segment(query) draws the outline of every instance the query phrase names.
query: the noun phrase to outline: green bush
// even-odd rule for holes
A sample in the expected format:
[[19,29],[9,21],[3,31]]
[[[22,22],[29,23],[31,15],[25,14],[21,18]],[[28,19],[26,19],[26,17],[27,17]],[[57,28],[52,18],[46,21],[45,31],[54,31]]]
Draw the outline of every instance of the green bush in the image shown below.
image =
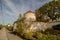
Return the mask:
[[0,25],[0,30],[2,28]]
[[0,29],[4,27],[4,26],[0,24]]
[[24,33],[24,38],[26,39],[30,39],[28,40],[35,39],[33,37],[33,33],[31,32],[27,32],[29,33]]
[[40,33],[36,32],[35,35],[35,36],[37,39],[41,39],[42,37],[42,33]]
[[49,34],[52,35],[56,35],[56,39],[59,40],[60,40],[60,30],[58,30],[50,28],[51,29],[47,29],[43,34],[47,34],[45,35]]
[[35,35],[36,39],[41,40],[56,40],[56,36],[54,35],[48,34],[36,33]]
[[51,28],[47,28],[49,29],[46,29],[44,33],[47,34],[51,34],[56,35],[60,34],[60,31],[59,30],[55,30]]
[[7,27],[9,26],[5,26],[7,30],[8,29],[10,31],[14,30],[13,29],[13,27],[11,26]]

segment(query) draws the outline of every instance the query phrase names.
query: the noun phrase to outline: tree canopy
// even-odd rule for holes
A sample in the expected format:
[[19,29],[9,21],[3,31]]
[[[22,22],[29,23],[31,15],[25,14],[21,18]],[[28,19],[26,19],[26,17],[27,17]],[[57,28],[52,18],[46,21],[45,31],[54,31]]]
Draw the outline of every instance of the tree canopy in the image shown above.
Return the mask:
[[42,21],[40,20],[45,18],[42,18],[46,15],[47,16],[51,19],[55,19],[59,17],[60,17],[60,2],[58,1],[52,1],[50,2],[45,4],[34,12],[36,12],[36,15],[37,21]]

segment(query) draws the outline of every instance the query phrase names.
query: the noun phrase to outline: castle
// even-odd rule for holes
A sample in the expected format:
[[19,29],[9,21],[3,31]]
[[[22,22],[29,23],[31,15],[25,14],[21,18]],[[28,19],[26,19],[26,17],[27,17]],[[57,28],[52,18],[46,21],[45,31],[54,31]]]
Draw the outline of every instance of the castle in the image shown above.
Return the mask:
[[[47,28],[51,28],[54,25],[58,23],[53,23],[53,22],[56,21],[55,19],[53,22],[52,22],[52,20],[49,20],[49,22],[38,22],[38,21],[36,21],[36,14],[30,10],[25,13],[24,17],[25,17],[25,22],[27,22],[28,24],[31,23],[30,28],[29,29],[27,29],[27,32],[32,31],[34,32],[43,30],[42,31],[45,31]],[[48,16],[44,16],[45,19],[49,19]],[[60,21],[57,19],[57,21]],[[49,23],[49,22],[52,22],[52,23]],[[52,24],[54,24],[52,25]],[[59,24],[59,23],[58,24]],[[51,24],[51,25],[50,24]],[[49,25],[50,25],[50,26]]]
[[[47,28],[50,28],[52,26],[52,23],[49,23],[49,22],[38,22],[38,21],[36,21],[36,14],[30,10],[28,11],[24,14],[24,22],[31,26],[28,29],[26,29],[26,32],[30,32],[31,31],[31,32],[41,31],[42,30],[42,31],[45,31]],[[16,29],[16,24],[14,25],[14,29]],[[48,21],[52,22],[51,20]],[[54,24],[54,23],[53,23]],[[56,24],[56,23],[55,24]],[[50,24],[51,24],[51,25]],[[50,25],[50,26],[49,25]]]
[[25,20],[26,21],[36,21],[36,17],[35,13],[30,10],[28,11],[24,14]]
[[27,32],[33,31],[34,32],[41,30],[43,30],[44,31],[47,27],[46,28],[47,24],[48,23],[41,22],[37,22],[36,19],[36,14],[30,10],[28,11],[24,14],[25,20],[25,21],[27,24],[31,24],[29,28],[28,27]]

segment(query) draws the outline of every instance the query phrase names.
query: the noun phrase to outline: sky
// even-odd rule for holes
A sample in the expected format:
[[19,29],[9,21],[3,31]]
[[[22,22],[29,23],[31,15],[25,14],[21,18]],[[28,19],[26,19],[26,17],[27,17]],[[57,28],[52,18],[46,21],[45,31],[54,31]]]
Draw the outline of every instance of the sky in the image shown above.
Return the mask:
[[0,24],[13,24],[14,21],[16,21],[19,15],[19,14],[23,14],[29,10],[30,10],[34,11],[44,5],[44,4],[49,2],[53,0],[0,0]]

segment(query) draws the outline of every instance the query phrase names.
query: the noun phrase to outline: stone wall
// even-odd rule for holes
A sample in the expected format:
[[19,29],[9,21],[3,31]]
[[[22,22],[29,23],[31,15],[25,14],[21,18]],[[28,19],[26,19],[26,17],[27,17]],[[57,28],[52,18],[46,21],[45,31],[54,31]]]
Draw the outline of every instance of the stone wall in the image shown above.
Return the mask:
[[29,28],[28,27],[27,32],[33,31],[31,32],[42,31],[40,30],[44,31],[49,27],[48,24],[49,23],[41,22],[33,22]]
[[60,22],[33,22],[29,28],[28,27],[27,32],[31,32],[42,31],[40,30],[44,31],[48,28],[52,28],[52,26],[59,24],[60,24]]

